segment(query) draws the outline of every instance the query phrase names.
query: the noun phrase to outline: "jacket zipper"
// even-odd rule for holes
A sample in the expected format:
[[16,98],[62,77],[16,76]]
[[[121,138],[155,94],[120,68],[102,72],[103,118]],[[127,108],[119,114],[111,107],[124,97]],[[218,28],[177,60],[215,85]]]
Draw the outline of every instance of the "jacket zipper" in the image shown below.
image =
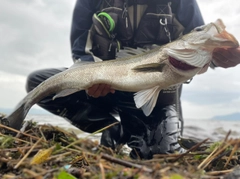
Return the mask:
[[123,18],[125,18],[125,25],[127,29],[129,25],[127,24],[129,23],[128,20],[128,0],[125,0],[124,3],[123,7],[124,6],[122,17]]

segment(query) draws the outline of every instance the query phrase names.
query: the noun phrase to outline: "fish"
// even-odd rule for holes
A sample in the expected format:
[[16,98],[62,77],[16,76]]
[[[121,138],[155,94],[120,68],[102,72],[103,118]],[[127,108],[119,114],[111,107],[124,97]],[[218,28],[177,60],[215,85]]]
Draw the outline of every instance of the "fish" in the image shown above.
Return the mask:
[[130,92],[134,92],[134,100],[137,108],[141,108],[145,115],[149,116],[154,108],[160,91],[176,85],[181,84],[192,78],[196,75],[206,72],[212,59],[212,53],[215,48],[238,48],[239,44],[236,38],[231,34],[225,30],[226,27],[221,19],[217,19],[216,21],[202,26],[197,27],[190,32],[169,43],[140,54],[129,57],[105,61],[93,62],[77,62],[66,70],[51,77],[44,81],[31,91],[21,100],[13,111],[6,117],[10,127],[17,129],[21,127],[22,123],[31,107],[49,95],[55,94],[54,99],[66,96],[82,90],[86,90],[95,84],[106,84],[110,85],[112,89]]

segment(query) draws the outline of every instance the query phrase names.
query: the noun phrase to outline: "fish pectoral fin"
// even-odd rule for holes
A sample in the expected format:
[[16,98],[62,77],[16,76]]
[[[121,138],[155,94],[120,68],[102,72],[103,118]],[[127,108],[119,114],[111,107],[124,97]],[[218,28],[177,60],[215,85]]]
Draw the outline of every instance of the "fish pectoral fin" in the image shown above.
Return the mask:
[[161,90],[162,89],[158,86],[155,87],[150,89],[144,90],[142,90],[134,94],[134,100],[137,108],[141,108],[146,116],[149,116],[151,113],[156,104],[158,97],[159,93]]
[[139,72],[162,72],[164,67],[166,64],[164,63],[149,63],[151,64],[146,64],[137,66],[132,69],[136,71]]
[[64,97],[70,95],[79,91],[81,90],[78,89],[67,89],[63,90],[56,94],[53,98],[54,101],[56,98]]

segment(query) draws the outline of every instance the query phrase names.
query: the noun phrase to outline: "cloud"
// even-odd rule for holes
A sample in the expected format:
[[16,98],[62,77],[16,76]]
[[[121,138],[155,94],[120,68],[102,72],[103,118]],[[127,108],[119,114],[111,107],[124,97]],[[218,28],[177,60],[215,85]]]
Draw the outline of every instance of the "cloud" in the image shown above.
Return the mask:
[[217,19],[219,18],[223,20],[226,26],[228,31],[232,33],[236,36],[236,38],[240,40],[240,34],[238,33],[240,28],[240,20],[239,22],[240,16],[239,12],[240,10],[240,1],[238,0],[231,0],[227,1],[221,0],[210,0],[212,1],[206,0],[200,0],[196,1],[198,2],[200,8],[206,24],[207,23],[213,22]]
[[13,74],[13,73],[2,72],[0,70],[1,93],[0,94],[0,108],[14,108],[21,99],[26,95],[25,86],[26,76],[22,75]]
[[236,106],[240,106],[240,90],[239,92],[240,86],[239,76],[240,74],[240,66],[236,66],[238,67],[226,69],[218,68],[214,70],[210,69],[204,74],[195,76],[190,84],[184,84],[183,87],[182,101],[184,113],[186,118],[210,118],[217,115],[229,114],[231,113],[240,112],[240,109]]
[[[12,108],[26,95],[25,86],[26,76],[33,71],[44,68],[55,67],[70,66],[72,63],[70,48],[70,33],[72,14],[75,0],[60,0],[56,1],[44,0],[7,0],[1,2],[0,11],[0,33],[1,37],[0,44],[0,80],[1,84],[0,103],[0,107],[7,107]],[[209,69],[207,73],[194,77],[193,81],[188,85],[184,85],[182,99],[184,117],[189,118],[208,118],[215,115],[226,114],[240,111],[236,106],[240,106],[240,82],[238,78],[240,75],[240,65],[234,68],[224,69],[218,68],[215,70]],[[227,1],[223,0],[198,0],[205,22],[208,23],[214,21],[219,18],[223,19],[228,31],[233,34],[240,40],[240,0],[231,0]]]
[[[207,119],[211,118],[215,116],[231,114],[233,113],[240,112],[239,110],[240,102],[240,97],[236,97],[235,99],[232,99],[227,102],[220,101],[220,102],[212,104],[205,103],[200,104],[196,102],[182,101],[183,111],[183,117],[186,119]],[[201,97],[200,95],[199,98]]]
[[238,67],[225,69],[221,68],[216,68],[215,70],[209,69],[208,69],[207,73],[195,76],[190,84],[183,85],[186,92],[193,93],[205,93],[211,91],[217,94],[218,92],[221,93],[225,92],[230,93],[239,93],[240,86],[240,82],[237,75],[235,75],[239,73],[240,66],[236,66]]
[[9,0],[1,3],[0,12],[1,10],[0,19],[0,25],[1,29],[0,31],[3,36],[0,43],[0,52],[1,56],[0,61],[1,65],[0,70],[26,75],[31,71],[37,68],[44,68],[51,66],[55,67],[62,63],[63,66],[71,63],[70,46],[69,35],[70,37],[70,27],[73,3],[70,3],[65,0],[61,0],[54,4],[47,1],[23,1]]

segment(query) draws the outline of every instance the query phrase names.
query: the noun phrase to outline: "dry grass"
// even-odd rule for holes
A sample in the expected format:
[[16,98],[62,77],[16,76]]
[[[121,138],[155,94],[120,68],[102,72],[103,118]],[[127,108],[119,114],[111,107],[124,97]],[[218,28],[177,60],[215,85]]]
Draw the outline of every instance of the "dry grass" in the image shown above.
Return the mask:
[[240,143],[240,139],[230,139],[228,134],[224,141],[220,141],[202,149],[201,145],[206,144],[207,139],[196,145],[183,154],[160,155],[155,155],[153,159],[149,160],[131,160],[127,155],[123,153],[124,148],[117,153],[110,149],[99,146],[98,142],[85,138],[79,138],[74,134],[56,127],[45,125],[38,125],[31,123],[25,123],[22,132],[0,125],[1,129],[14,132],[17,135],[6,135],[4,132],[0,133],[0,178],[5,179],[63,179],[86,178],[92,178],[101,179],[110,178],[133,179],[137,178],[142,179],[161,178],[165,179],[198,178],[233,178],[240,177],[239,169],[233,170],[240,164],[240,154],[239,149]]

